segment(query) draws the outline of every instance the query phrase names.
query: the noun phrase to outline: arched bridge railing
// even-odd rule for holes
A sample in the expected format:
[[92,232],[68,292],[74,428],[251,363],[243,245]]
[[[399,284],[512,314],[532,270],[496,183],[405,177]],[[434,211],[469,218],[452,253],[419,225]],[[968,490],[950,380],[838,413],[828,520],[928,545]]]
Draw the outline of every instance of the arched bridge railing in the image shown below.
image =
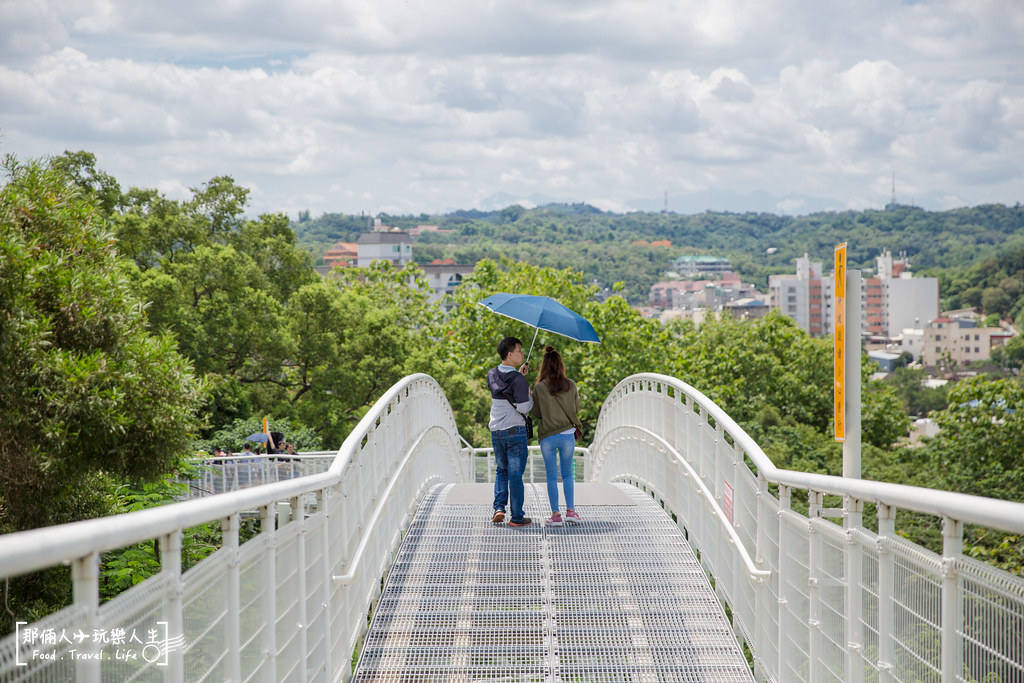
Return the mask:
[[[367,624],[368,609],[381,591],[382,577],[423,494],[436,483],[468,481],[472,475],[471,450],[462,443],[448,402],[437,382],[425,375],[412,375],[383,395],[348,437],[326,472],[123,515],[0,536],[0,579],[69,563],[73,571],[73,604],[37,622],[19,624],[16,633],[0,642],[0,680],[5,681],[263,681],[267,682],[343,680],[351,676],[352,653]],[[153,539],[159,540],[161,571],[105,603],[98,602],[101,554]],[[212,522],[222,529],[222,546],[186,572],[181,572],[181,545],[184,530]],[[260,533],[242,543],[239,533],[241,515],[256,512],[260,519]]]
[[[622,380],[604,402],[589,451],[587,481],[627,481],[646,489],[676,517],[731,612],[735,630],[751,651],[757,679],[777,682],[952,681],[995,683],[1024,680],[1024,580],[961,554],[964,523],[1024,534],[1024,504],[893,484],[779,470],[739,426],[705,395],[681,381],[664,375],[642,374]],[[934,515],[943,521],[943,548],[940,555],[908,542],[895,533],[894,520],[900,510]],[[798,513],[790,505],[794,489],[808,492],[807,515]],[[863,527],[864,504],[877,506],[877,530]],[[843,508],[825,508],[825,496],[840,496]]]
[[[198,680],[300,681],[343,680],[351,676],[351,656],[405,527],[427,488],[438,482],[476,480],[473,452],[458,436],[452,411],[438,384],[423,374],[402,380],[377,402],[349,437],[326,472],[119,516],[0,537],[0,579],[65,563],[72,564],[74,604],[0,641],[0,681]],[[726,414],[693,387],[663,375],[638,375],[619,383],[602,408],[586,468],[589,481],[629,481],[648,489],[678,519],[731,612],[737,635],[749,645],[758,679],[773,681],[1024,681],[1024,581],[961,555],[962,524],[977,524],[1018,533],[1024,531],[1024,505],[896,485],[778,470]],[[104,552],[155,539],[160,542],[162,571],[102,605],[98,597],[99,563]],[[936,515],[944,521],[945,547],[939,555],[908,543],[894,533],[894,518],[900,509]],[[213,522],[223,530],[221,547],[187,572],[181,572],[181,541],[184,530]],[[243,542],[239,530],[241,516],[254,513],[260,517],[260,533]],[[878,529],[865,529],[860,518],[867,502],[878,507]],[[793,490],[808,491],[808,514],[800,514],[789,505]],[[844,510],[825,508],[825,495],[845,498]],[[829,521],[842,514],[843,526]]]

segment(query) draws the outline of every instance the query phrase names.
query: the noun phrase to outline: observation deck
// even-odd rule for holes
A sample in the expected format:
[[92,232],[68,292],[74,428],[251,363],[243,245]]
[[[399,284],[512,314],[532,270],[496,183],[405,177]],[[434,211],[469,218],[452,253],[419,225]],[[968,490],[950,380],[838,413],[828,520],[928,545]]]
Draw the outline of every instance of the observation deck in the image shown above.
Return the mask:
[[[732,633],[728,619],[696,557],[676,524],[649,496],[629,485],[586,483],[576,485],[576,506],[585,523],[544,528],[537,519],[529,527],[515,528],[490,523],[493,488],[487,484],[440,485],[427,495],[411,524],[397,556],[360,655],[355,681],[407,680],[411,681],[488,680],[541,681],[688,681],[753,682],[750,669]],[[549,507],[544,484],[528,484],[525,510],[538,515]]]
[[[489,449],[474,448],[460,436],[451,407],[438,383],[426,375],[410,375],[380,398],[335,454],[305,455],[289,463],[231,461],[195,483],[196,498],[151,510],[0,536],[0,579],[70,564],[72,604],[35,622],[19,619],[15,633],[0,641],[0,681],[296,681],[682,681],[1010,683],[1024,679],[1024,579],[963,555],[964,525],[1024,534],[1024,504],[885,483],[778,469],[731,418],[697,389],[665,375],[643,374],[622,380],[604,402],[591,443],[582,448],[576,504],[585,521],[580,527],[492,526]],[[105,552],[133,546],[150,553],[158,545],[159,571],[110,600],[100,602],[100,565]],[[897,514],[929,515],[942,523],[940,551],[913,545],[896,532]],[[208,538],[210,526],[220,529],[219,542],[206,559],[183,571],[182,539],[198,526]],[[529,483],[526,510],[538,522],[549,513],[544,486]],[[243,518],[259,518],[258,534],[241,534]],[[533,456],[526,480],[545,480]]]

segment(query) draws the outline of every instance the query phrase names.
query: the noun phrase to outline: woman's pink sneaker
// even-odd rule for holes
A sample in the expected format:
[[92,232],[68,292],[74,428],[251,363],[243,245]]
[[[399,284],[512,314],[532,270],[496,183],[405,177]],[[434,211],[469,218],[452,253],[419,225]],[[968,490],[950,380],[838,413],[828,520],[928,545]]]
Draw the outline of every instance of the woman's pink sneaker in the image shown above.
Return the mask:
[[545,521],[545,526],[563,526],[563,520],[559,512],[555,512],[552,516]]
[[567,510],[565,517],[565,522],[572,524],[581,524],[582,520],[578,514],[573,510]]

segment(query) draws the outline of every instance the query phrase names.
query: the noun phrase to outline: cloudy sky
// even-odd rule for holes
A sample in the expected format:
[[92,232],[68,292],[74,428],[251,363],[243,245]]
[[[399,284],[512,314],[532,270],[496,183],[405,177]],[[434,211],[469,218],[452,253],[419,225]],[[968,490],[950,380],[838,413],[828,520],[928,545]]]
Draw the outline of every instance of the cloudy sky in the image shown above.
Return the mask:
[[516,200],[588,202],[610,211],[663,208],[686,213],[705,210],[765,210],[795,215],[825,208],[881,208],[889,201],[895,173],[897,200],[931,209],[1024,201],[1024,4],[1019,0],[293,0],[0,0],[0,152],[35,158],[79,149],[96,153],[98,165],[126,186],[156,187],[175,200],[217,175],[228,175],[251,190],[251,212],[431,213],[463,208],[496,208]]

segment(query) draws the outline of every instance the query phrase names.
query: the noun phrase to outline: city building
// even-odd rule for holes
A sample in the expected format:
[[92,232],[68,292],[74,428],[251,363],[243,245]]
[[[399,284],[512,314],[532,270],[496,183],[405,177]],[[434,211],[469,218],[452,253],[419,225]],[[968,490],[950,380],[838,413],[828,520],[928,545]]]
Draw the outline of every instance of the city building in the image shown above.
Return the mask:
[[349,267],[355,264],[358,258],[358,245],[354,242],[347,242],[339,241],[331,248],[326,251],[323,258],[325,264],[328,268],[341,267]]
[[753,285],[742,283],[738,276],[731,272],[721,273],[717,279],[694,280],[674,280],[655,283],[649,291],[649,303],[651,307],[664,310],[705,308],[714,311],[719,311],[731,303],[743,299],[763,300],[763,295],[759,294]]
[[961,315],[954,317],[940,317],[933,320],[924,330],[924,346],[922,354],[922,364],[929,367],[941,367],[950,371],[955,367],[963,367],[973,362],[989,360],[992,348],[1006,343],[1014,334],[1014,330],[1001,327],[982,327],[976,318]]
[[778,310],[795,321],[797,325],[813,336],[826,336],[832,332],[832,324],[833,278],[822,276],[822,262],[812,262],[806,252],[804,256],[796,259],[796,274],[769,275],[769,304],[772,310]]
[[905,328],[893,341],[892,350],[904,351],[910,353],[914,363],[920,362],[925,340],[924,328]]
[[[861,330],[863,336],[878,339],[882,343],[900,336],[905,329],[916,329],[939,315],[939,288],[937,278],[913,278],[906,259],[894,260],[890,252],[885,252],[876,258],[876,273],[872,276],[862,277],[860,304],[861,310]],[[797,322],[799,326],[813,336],[825,336],[832,333],[834,322],[834,275],[823,276],[822,262],[812,261],[806,253],[796,260],[796,274],[769,275],[770,304],[772,308],[780,311]]]
[[375,231],[362,233],[357,240],[358,254],[357,267],[368,267],[373,261],[384,260],[391,261],[396,267],[403,267],[412,260],[411,243],[411,238],[408,233],[400,230],[377,230],[375,225]]
[[469,275],[474,269],[473,265],[458,264],[449,258],[444,260],[436,260],[421,267],[431,287],[430,302],[438,301],[446,295],[452,294],[461,283],[464,276]]
[[904,259],[894,261],[890,252],[885,252],[876,258],[876,278],[881,288],[881,322],[880,335],[891,338],[898,336],[904,328],[917,327],[936,318],[940,312],[938,279],[931,277],[911,277],[909,262]]
[[671,263],[671,269],[683,277],[695,277],[705,275],[720,275],[731,271],[730,261],[719,257],[706,255],[681,255]]
[[769,304],[758,298],[752,298],[748,297],[731,301],[723,305],[722,309],[723,313],[730,315],[734,318],[741,320],[751,320],[763,318],[767,314],[770,309]]

